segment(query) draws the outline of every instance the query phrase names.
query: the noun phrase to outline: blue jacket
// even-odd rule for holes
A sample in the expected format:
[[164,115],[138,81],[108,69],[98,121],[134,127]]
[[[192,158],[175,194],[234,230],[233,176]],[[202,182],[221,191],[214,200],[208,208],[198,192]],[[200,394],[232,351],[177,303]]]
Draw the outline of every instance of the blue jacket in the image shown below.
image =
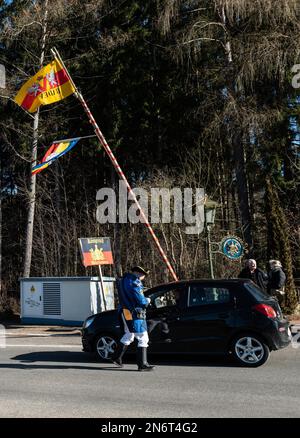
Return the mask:
[[[118,288],[119,302],[120,304],[119,309],[125,317],[128,328],[130,332],[135,333],[141,333],[147,331],[146,319],[138,317],[136,309],[138,308],[142,309],[146,309],[148,304],[148,300],[144,296],[143,291],[144,287],[143,287],[142,283],[137,276],[131,273],[127,273],[117,282]],[[124,314],[124,309],[130,310],[131,318],[127,318],[125,312]]]

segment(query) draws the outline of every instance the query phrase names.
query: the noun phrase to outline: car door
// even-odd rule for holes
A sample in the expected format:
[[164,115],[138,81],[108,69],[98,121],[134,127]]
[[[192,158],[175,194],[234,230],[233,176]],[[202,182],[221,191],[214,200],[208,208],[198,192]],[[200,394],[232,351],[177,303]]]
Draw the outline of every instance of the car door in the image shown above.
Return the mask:
[[187,307],[180,317],[180,322],[181,332],[177,338],[177,342],[184,345],[186,352],[218,353],[223,352],[226,348],[228,339],[235,325],[235,305],[234,292],[232,286],[208,283],[190,283],[188,288]]
[[175,285],[171,285],[155,289],[155,291],[148,296],[151,298],[151,303],[147,311],[147,318],[148,330],[150,341],[150,347],[151,351],[162,352],[175,351],[179,350],[177,344],[182,336],[181,317],[187,298],[187,289],[186,284],[181,284]]

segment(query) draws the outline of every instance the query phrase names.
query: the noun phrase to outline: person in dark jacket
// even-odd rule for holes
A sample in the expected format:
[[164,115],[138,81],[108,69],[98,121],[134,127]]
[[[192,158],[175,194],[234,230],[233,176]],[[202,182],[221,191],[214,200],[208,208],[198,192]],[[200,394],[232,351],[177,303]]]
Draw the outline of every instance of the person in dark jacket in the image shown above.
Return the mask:
[[271,296],[276,297],[279,302],[281,305],[283,301],[285,296],[285,290],[286,276],[283,270],[282,269],[282,265],[280,261],[276,260],[270,260],[269,262],[270,270],[268,274],[269,279],[268,284],[268,292]]
[[137,353],[137,362],[139,371],[151,371],[154,367],[147,362],[147,351],[149,340],[146,318],[146,309],[150,302],[150,299],[145,297],[143,293],[143,286],[142,281],[149,272],[140,266],[136,266],[131,269],[132,273],[126,273],[122,278],[118,280],[117,285],[119,300],[119,315],[123,326],[124,332],[117,349],[111,360],[120,367],[123,367],[122,359],[128,347],[136,338],[138,342]]
[[249,279],[250,279],[256,284],[264,291],[266,291],[267,286],[268,276],[265,272],[258,268],[257,269],[257,264],[255,260],[254,259],[250,259],[245,261],[245,268],[243,269],[242,270],[238,276],[238,278]]

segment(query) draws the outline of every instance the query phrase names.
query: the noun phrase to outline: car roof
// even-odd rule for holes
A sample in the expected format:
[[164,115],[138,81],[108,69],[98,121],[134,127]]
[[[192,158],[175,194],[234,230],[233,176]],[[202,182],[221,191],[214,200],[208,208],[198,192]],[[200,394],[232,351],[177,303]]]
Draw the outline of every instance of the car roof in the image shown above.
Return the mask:
[[214,285],[224,285],[228,284],[229,285],[249,283],[252,280],[248,279],[238,279],[235,278],[231,279],[200,279],[182,280],[175,282],[176,281],[165,283],[160,284],[147,289],[146,292],[153,290],[157,288],[166,287],[194,284],[198,284],[200,283]]

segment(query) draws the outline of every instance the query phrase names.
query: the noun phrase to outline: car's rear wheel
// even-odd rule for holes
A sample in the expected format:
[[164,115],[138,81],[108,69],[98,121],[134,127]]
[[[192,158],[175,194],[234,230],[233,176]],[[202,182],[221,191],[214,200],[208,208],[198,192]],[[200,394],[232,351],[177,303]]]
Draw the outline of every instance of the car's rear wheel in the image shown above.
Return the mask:
[[102,361],[111,359],[111,358],[116,350],[118,342],[114,336],[105,334],[102,334],[97,337],[95,344],[95,349],[96,357],[97,359]]
[[249,367],[258,367],[264,364],[268,359],[270,354],[270,350],[268,346],[263,339],[256,335],[248,333],[249,334],[243,334],[236,336],[232,342],[231,347],[231,351],[234,357],[238,363],[244,366]]

